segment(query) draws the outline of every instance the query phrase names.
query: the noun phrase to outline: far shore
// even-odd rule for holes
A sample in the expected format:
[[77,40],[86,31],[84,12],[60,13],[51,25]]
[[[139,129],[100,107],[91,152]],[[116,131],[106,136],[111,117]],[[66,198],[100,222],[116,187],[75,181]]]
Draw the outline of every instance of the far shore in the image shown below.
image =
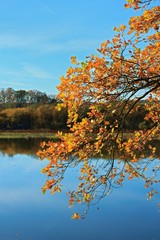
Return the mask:
[[[59,137],[57,136],[58,130],[53,130],[44,129],[42,130],[0,130],[0,139],[29,139],[38,138],[45,139],[56,140],[54,141],[59,140]],[[124,135],[124,137],[128,138],[132,138],[134,136],[133,132],[125,132]],[[61,132],[65,133],[69,132],[69,129],[67,132],[66,128],[65,130],[59,130]],[[156,135],[156,140],[160,140],[160,135]]]
[[57,133],[59,131],[45,130],[10,130],[2,131],[1,129],[0,134],[0,139],[19,139],[23,138],[27,139],[34,138],[42,138],[47,139],[58,140]]

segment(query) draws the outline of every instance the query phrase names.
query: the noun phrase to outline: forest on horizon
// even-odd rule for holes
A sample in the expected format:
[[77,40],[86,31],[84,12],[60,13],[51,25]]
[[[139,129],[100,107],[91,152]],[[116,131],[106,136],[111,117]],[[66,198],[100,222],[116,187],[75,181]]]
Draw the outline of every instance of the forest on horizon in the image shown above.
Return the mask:
[[[45,93],[35,90],[15,90],[11,88],[5,89],[0,89],[0,130],[58,130],[67,130],[67,120],[68,116],[66,108],[62,108],[59,112],[56,107],[60,100],[54,95],[48,95]],[[145,106],[145,101],[142,101],[139,105],[137,109],[132,112],[127,118],[125,122],[125,131],[131,131],[143,129],[149,129],[154,124],[150,121],[143,120],[146,114]],[[87,112],[90,104],[86,102],[85,106],[79,109],[80,114],[79,116],[80,120],[85,117],[87,117]],[[108,112],[106,116],[106,120],[112,121],[115,116]],[[105,106],[101,106],[102,113]]]

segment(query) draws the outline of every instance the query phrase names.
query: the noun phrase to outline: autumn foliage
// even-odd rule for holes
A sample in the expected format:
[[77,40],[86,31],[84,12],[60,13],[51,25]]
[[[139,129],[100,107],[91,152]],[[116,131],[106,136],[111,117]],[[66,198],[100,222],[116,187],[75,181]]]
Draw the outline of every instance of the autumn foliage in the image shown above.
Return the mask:
[[[71,206],[75,203],[85,203],[89,206],[93,202],[98,201],[107,194],[109,193],[111,188],[116,185],[121,185],[126,177],[129,179],[136,178],[142,178],[146,188],[150,187],[154,183],[159,183],[156,173],[160,170],[159,163],[154,168],[155,177],[150,178],[146,175],[148,159],[153,163],[156,153],[156,148],[155,141],[158,137],[160,132],[160,42],[159,24],[160,16],[160,7],[155,5],[155,2],[151,1],[128,0],[125,6],[127,8],[132,7],[138,10],[142,13],[130,18],[128,26],[122,25],[114,28],[115,32],[113,39],[103,42],[98,50],[99,54],[88,56],[84,62],[79,62],[74,56],[71,59],[73,65],[68,70],[65,76],[61,76],[61,82],[58,87],[59,93],[58,97],[63,101],[57,108],[67,107],[68,111],[68,125],[71,132],[66,134],[58,133],[61,141],[55,143],[51,142],[42,144],[42,149],[38,154],[41,159],[48,158],[49,164],[41,171],[50,177],[43,188],[44,193],[48,188],[53,193],[62,189],[60,184],[65,172],[70,165],[80,164],[80,171],[79,184],[76,190],[70,192],[69,202]],[[131,134],[127,134],[124,130],[125,124],[130,115],[140,107],[139,102],[145,99],[145,113],[144,120],[151,121],[152,123],[150,128],[136,131]],[[81,106],[85,106],[85,103],[90,103],[86,117],[79,121],[79,110]],[[96,160],[94,163],[90,160],[97,157],[106,158],[106,161]],[[149,199],[156,192],[151,187],[149,193]],[[80,219],[80,214],[74,213],[73,218]],[[159,162],[160,156],[158,155],[155,160]],[[111,119],[107,118],[109,111]],[[115,160],[118,155],[119,163]]]

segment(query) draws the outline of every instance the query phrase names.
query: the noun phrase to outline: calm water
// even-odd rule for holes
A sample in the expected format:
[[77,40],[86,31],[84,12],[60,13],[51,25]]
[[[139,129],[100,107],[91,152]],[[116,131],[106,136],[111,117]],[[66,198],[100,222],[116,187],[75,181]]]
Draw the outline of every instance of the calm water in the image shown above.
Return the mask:
[[[90,239],[95,240],[101,239],[108,240],[160,240],[160,208],[158,208],[159,196],[155,195],[153,199],[147,201],[146,198],[147,189],[144,188],[144,183],[139,180],[133,181],[126,181],[122,188],[114,189],[111,194],[101,201],[98,205],[91,207],[90,211],[85,219],[76,221],[71,219],[72,214],[77,208],[68,209],[68,200],[65,193],[60,193],[53,196],[48,193],[44,195],[41,193],[41,189],[46,179],[45,175],[40,173],[41,168],[46,165],[46,162],[41,162],[34,154],[37,149],[38,143],[29,141],[23,142],[0,141],[0,148],[1,151],[0,158],[0,240],[56,240],[70,240],[74,239],[79,240],[86,240]],[[69,186],[73,187],[78,172],[71,168],[66,179],[64,189]],[[78,210],[82,210],[80,205]]]

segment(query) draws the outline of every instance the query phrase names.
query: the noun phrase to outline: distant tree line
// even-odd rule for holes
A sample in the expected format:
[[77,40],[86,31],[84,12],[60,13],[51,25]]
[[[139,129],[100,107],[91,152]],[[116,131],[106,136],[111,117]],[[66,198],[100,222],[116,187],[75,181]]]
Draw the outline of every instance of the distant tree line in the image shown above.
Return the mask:
[[23,90],[15,90],[11,88],[6,88],[8,89],[1,89],[0,92],[0,109],[20,107],[24,107],[29,106],[35,104],[37,105],[42,104],[51,104],[57,102],[56,96],[54,95],[48,95],[45,93],[35,90],[27,90],[29,91]]
[[55,95],[48,95],[45,93],[35,90],[15,90],[11,88],[1,89],[0,92],[0,130],[16,130],[20,129],[22,130],[28,129],[32,130],[39,129],[47,129],[54,130],[65,129],[67,128],[66,124],[67,118],[67,110],[63,108],[60,112],[55,108],[58,102]]
[[58,130],[67,128],[66,125],[67,117],[67,113],[66,109],[62,109],[61,111],[56,110],[55,105],[47,104],[43,104],[43,105],[18,108],[12,108],[4,109],[0,111],[0,130],[19,130],[17,129],[26,130],[28,129],[33,130],[39,129]]
[[[67,119],[68,117],[66,108],[64,108],[59,111],[55,108],[60,100],[56,99],[56,95],[48,95],[39,91],[35,90],[28,90],[30,91],[22,90],[14,90],[10,88],[0,90],[0,130],[37,130],[41,129],[54,130],[67,130]],[[128,116],[124,123],[124,131],[132,131],[142,129],[149,129],[153,125],[152,121],[144,120],[146,114],[145,105],[144,101],[140,103],[138,108]],[[79,109],[79,122],[82,118],[87,117],[87,112],[90,105],[91,104],[87,103]],[[110,112],[106,113],[105,120],[111,122],[116,120],[116,116]],[[103,113],[105,106],[100,106]]]

